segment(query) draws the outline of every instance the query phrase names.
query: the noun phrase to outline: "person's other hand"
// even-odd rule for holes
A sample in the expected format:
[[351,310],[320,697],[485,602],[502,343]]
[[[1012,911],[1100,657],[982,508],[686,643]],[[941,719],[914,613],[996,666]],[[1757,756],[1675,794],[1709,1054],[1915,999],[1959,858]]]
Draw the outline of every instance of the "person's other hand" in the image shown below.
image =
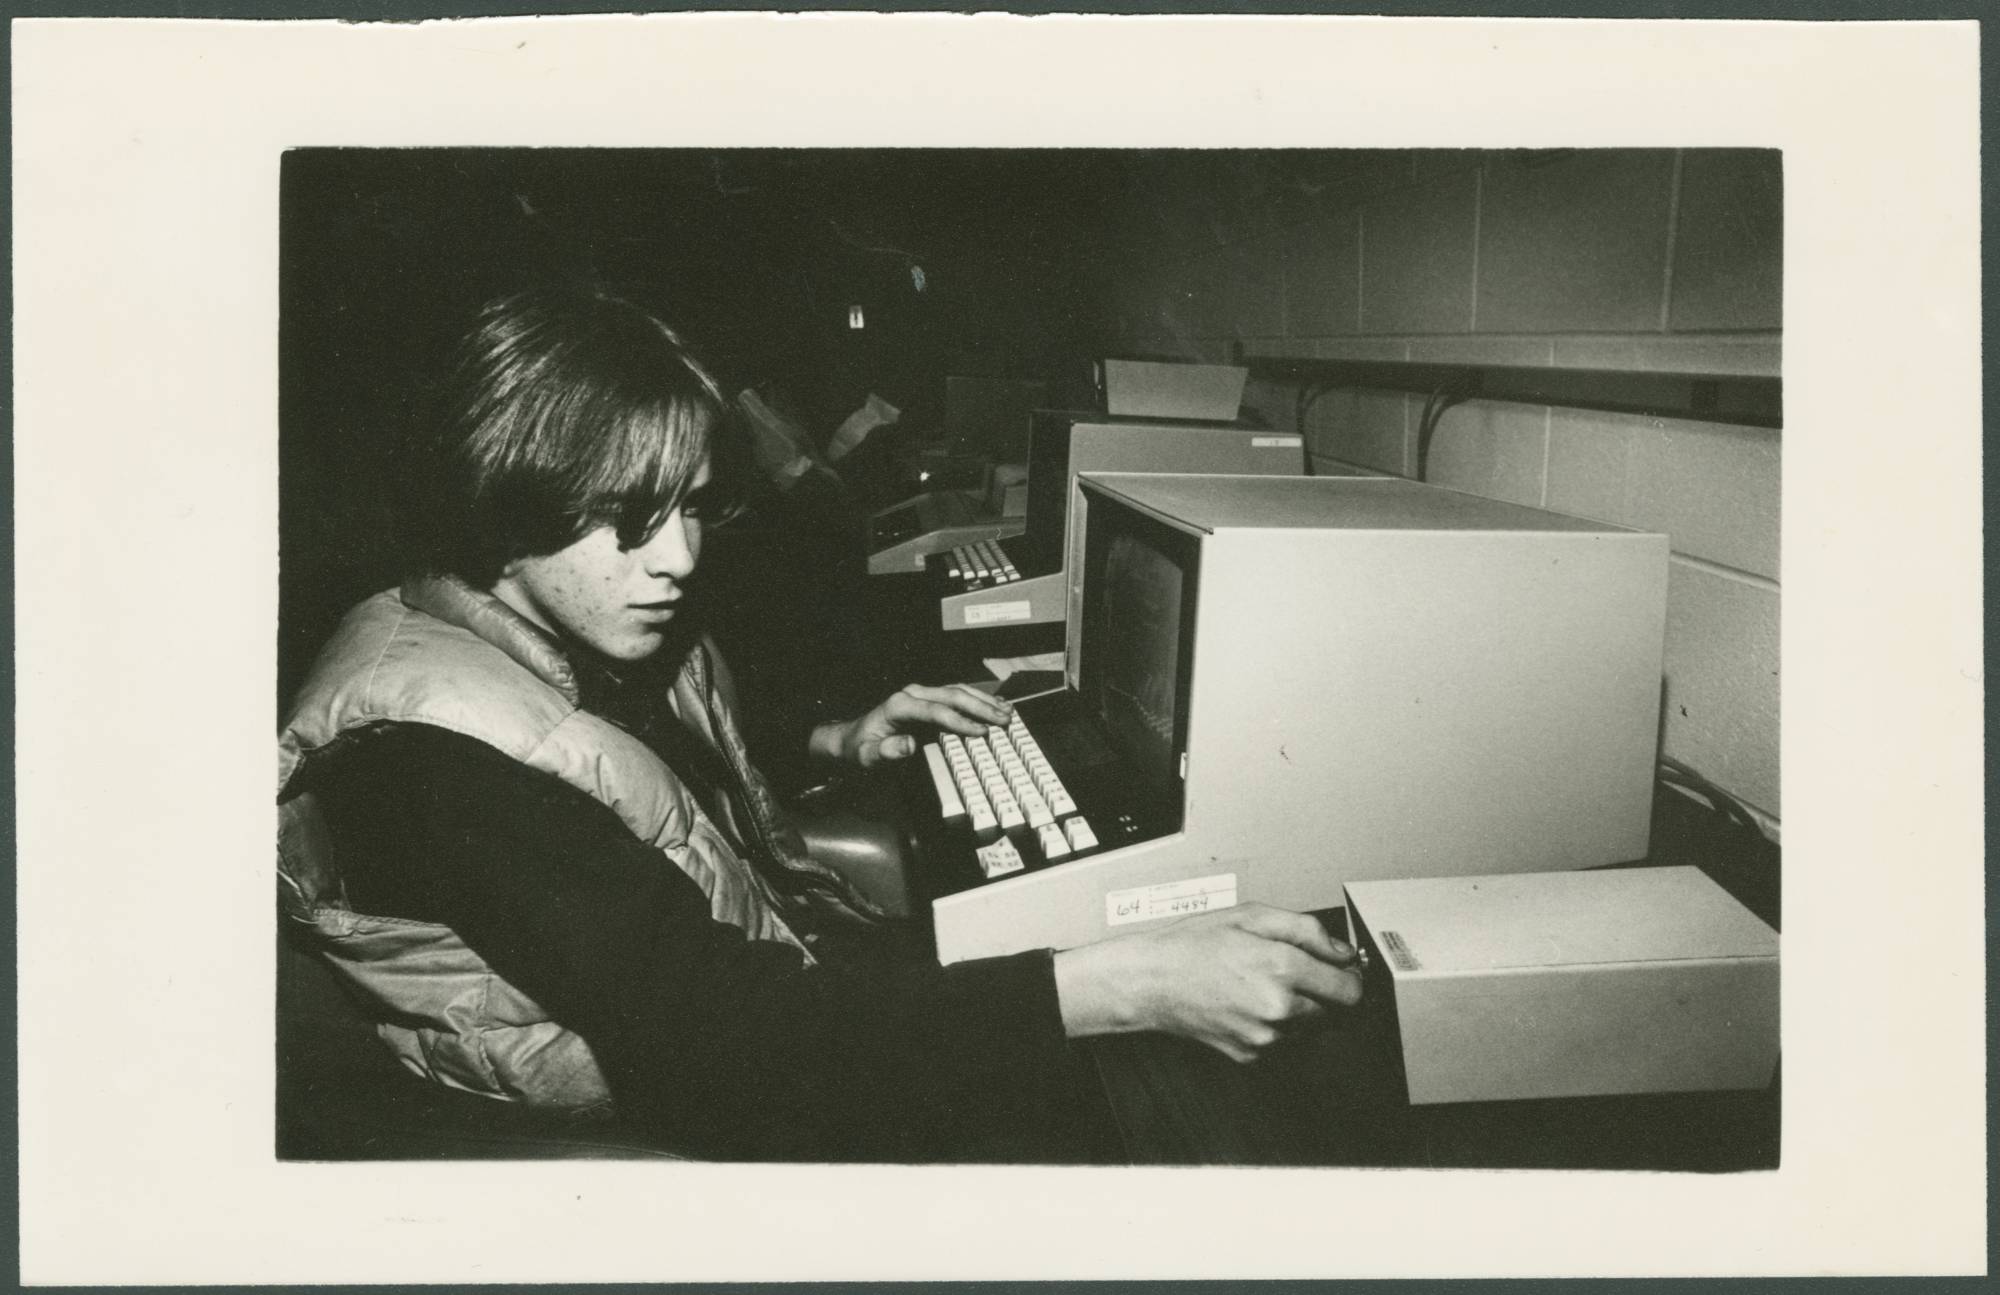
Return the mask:
[[1005,725],[1013,714],[1011,705],[963,683],[933,688],[913,683],[901,689],[859,719],[818,726],[809,743],[816,756],[869,768],[883,761],[907,758],[918,750],[923,733],[940,729],[969,736],[982,733],[990,726]]
[[1055,971],[1063,1021],[1071,1037],[1155,1029],[1203,1043],[1238,1061],[1251,1061],[1294,1024],[1317,1016],[1330,1006],[1350,1006],[1360,1001],[1362,983],[1353,946],[1329,936],[1313,917],[1257,904],[1247,904],[1057,953]]

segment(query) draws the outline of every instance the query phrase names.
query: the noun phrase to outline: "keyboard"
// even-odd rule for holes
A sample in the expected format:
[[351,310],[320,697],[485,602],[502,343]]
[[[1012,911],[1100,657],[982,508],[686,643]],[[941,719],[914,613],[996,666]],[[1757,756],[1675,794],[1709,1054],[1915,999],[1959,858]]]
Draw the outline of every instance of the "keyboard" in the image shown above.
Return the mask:
[[1022,575],[997,541],[983,540],[954,547],[949,552],[947,571],[950,578],[961,583],[967,591],[1019,581]]
[[1024,844],[1037,864],[1062,862],[1099,848],[1098,838],[1018,712],[1005,727],[990,727],[985,734],[969,737],[946,733],[923,749],[944,819],[965,821],[972,832],[978,869],[989,881],[1025,869],[1030,860],[1021,853]]

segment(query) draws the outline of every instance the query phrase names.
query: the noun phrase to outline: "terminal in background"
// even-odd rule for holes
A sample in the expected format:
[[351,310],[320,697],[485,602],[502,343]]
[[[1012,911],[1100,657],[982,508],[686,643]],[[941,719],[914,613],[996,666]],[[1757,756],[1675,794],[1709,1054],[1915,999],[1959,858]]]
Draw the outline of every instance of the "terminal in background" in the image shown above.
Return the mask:
[[872,514],[870,527],[868,569],[872,576],[923,570],[927,556],[961,546],[1018,534],[1025,526],[1028,430],[1033,411],[1048,404],[1049,384],[1044,380],[954,375],[945,379],[945,412],[940,442],[919,472],[919,481],[929,486],[933,478],[972,477],[973,483],[927,490]]
[[1022,535],[958,546],[927,558],[926,569],[937,592],[939,622],[948,631],[1063,622],[1076,589],[1081,535],[1074,522],[1080,505],[1077,484],[1083,473],[1104,470],[1299,475],[1304,469],[1303,441],[1297,434],[1227,423],[1186,422],[1045,410],[1034,414],[1027,477],[1027,514]]

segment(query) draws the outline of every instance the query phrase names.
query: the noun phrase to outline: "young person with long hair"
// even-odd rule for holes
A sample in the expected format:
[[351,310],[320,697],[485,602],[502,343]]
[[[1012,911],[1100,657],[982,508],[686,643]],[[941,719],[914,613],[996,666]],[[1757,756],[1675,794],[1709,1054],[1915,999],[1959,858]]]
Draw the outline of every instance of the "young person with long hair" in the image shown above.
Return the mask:
[[[601,291],[533,291],[489,304],[465,337],[413,470],[421,499],[410,578],[356,606],[322,652],[285,721],[280,741],[280,884],[286,914],[372,1010],[381,1038],[410,1070],[452,1088],[584,1113],[609,1112],[690,1154],[731,1158],[1089,1160],[1116,1156],[1112,1122],[1082,1039],[1112,1032],[1166,1030],[1248,1060],[1293,1023],[1359,997],[1352,951],[1305,916],[1249,905],[1074,949],[941,966],[907,954],[871,905],[809,855],[742,743],[726,666],[698,622],[703,531],[729,510],[718,468],[727,404],[712,378],[657,316]],[[911,756],[927,731],[975,733],[1008,720],[1009,706],[973,688],[910,686],[854,720],[818,725],[807,742],[817,760],[864,767]]]

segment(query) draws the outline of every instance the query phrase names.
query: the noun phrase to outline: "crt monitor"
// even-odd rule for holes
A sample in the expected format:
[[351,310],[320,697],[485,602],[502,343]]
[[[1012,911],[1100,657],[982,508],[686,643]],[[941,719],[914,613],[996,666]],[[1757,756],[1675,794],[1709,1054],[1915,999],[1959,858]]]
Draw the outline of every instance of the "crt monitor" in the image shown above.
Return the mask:
[[1086,473],[1081,479],[1082,589],[1069,614],[1062,688],[1018,703],[1019,733],[925,752],[944,808],[924,855],[941,960],[1081,944],[1149,921],[1250,900],[1306,911],[1337,906],[1349,880],[1554,870],[1633,860],[1646,855],[1655,759],[1667,573],[1666,538],[1398,479]]

